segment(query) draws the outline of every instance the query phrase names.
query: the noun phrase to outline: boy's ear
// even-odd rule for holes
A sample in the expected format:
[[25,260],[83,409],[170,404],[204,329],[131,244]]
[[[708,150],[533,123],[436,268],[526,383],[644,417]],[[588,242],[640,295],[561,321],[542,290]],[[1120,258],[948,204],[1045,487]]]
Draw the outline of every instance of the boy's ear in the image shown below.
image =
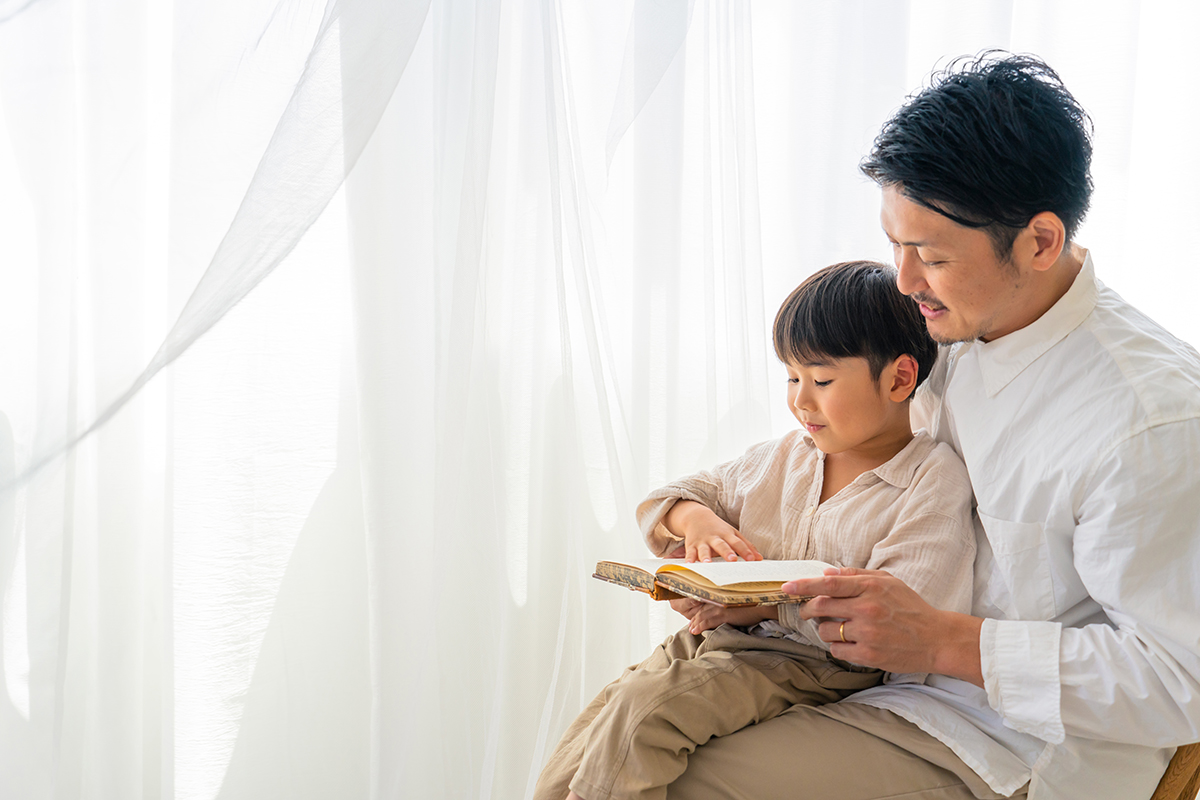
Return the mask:
[[888,383],[888,395],[891,400],[898,403],[908,400],[911,396],[916,387],[919,368],[916,359],[910,355],[905,354],[898,357],[885,372],[885,377]]

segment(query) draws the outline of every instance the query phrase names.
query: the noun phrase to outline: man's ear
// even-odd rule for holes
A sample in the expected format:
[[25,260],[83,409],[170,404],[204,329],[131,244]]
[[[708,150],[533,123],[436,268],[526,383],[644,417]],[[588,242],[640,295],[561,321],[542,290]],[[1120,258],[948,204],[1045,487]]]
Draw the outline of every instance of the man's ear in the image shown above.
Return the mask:
[[1065,226],[1059,217],[1052,212],[1046,211],[1035,215],[1030,221],[1026,229],[1029,234],[1027,250],[1030,254],[1030,262],[1034,270],[1043,271],[1048,269],[1057,261],[1067,244]]
[[910,355],[904,354],[896,359],[885,372],[888,382],[888,398],[894,402],[903,402],[909,399],[916,387],[919,368],[916,359]]

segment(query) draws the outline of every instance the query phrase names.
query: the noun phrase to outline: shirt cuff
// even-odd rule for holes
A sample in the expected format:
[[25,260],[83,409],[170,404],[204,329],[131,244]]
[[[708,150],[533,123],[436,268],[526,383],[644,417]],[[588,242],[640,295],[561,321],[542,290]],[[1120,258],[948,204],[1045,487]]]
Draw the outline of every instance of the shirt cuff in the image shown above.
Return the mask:
[[637,509],[637,517],[647,546],[657,557],[665,557],[666,553],[675,548],[683,539],[672,534],[661,522],[670,509],[682,498],[675,496],[670,497],[647,499],[640,504]]
[[1065,736],[1061,713],[1060,690],[1060,642],[1062,625],[1054,622],[985,619],[980,634],[981,666],[989,705],[998,712],[1006,726],[1051,743],[1061,743]]

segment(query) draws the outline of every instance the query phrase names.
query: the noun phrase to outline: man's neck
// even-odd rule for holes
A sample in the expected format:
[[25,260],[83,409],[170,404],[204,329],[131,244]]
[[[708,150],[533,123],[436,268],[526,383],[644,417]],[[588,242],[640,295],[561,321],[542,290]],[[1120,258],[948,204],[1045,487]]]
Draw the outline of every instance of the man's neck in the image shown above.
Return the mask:
[[1023,317],[997,334],[980,337],[982,341],[989,342],[1028,326],[1039,319],[1067,293],[1081,270],[1087,254],[1086,249],[1071,243],[1047,270],[1030,272],[1025,276],[1028,282],[1024,291],[1026,300],[1022,305],[1025,312]]

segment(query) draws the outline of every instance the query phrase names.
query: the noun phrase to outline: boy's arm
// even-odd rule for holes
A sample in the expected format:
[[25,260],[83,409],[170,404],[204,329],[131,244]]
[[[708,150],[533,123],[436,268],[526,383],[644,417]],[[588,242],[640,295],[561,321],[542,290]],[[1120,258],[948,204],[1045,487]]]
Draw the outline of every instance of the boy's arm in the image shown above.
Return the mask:
[[780,441],[771,441],[752,447],[741,457],[676,481],[650,493],[639,505],[636,512],[640,528],[651,551],[660,557],[666,557],[682,545],[686,556],[691,561],[715,558],[758,560],[762,558],[757,549],[739,533],[740,517],[744,502],[780,451]]

